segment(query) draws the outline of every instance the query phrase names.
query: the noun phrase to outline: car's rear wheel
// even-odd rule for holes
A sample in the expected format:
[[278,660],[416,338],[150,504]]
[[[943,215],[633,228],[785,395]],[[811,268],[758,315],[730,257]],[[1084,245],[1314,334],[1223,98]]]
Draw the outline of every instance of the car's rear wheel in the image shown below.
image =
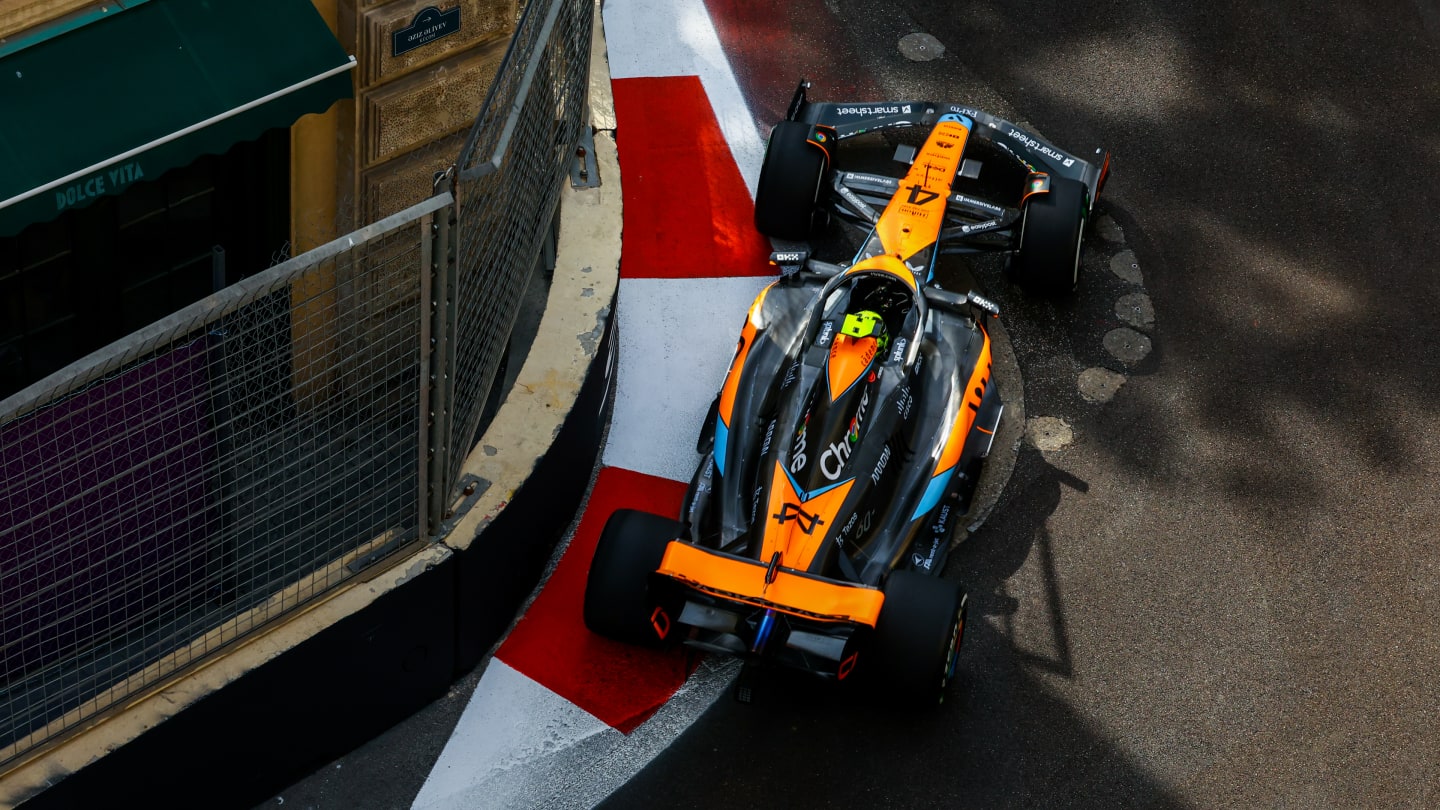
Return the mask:
[[774,238],[795,241],[807,239],[812,231],[821,186],[828,167],[827,155],[819,145],[809,141],[810,126],[796,121],[781,121],[771,132],[758,181],[755,202],[755,225],[761,233]]
[[943,702],[948,685],[954,676],[958,654],[963,638],[967,607],[966,594],[958,584],[915,571],[899,570],[891,574],[884,588],[885,598],[876,624],[871,666],[875,685],[885,691],[885,699],[917,707],[935,706]]
[[650,574],[660,567],[666,545],[678,537],[683,527],[676,521],[649,513],[632,510],[617,510],[608,520],[598,542],[588,575],[584,597],[583,615],[586,626],[594,632],[624,642],[656,646],[672,638],[672,618],[660,605],[650,586]]
[[1084,219],[1087,211],[1085,185],[1079,181],[1061,177],[1052,177],[1050,191],[1032,197],[1026,201],[1022,217],[1019,245],[1011,266],[1015,281],[1029,293],[1047,298],[1072,294],[1078,285]]

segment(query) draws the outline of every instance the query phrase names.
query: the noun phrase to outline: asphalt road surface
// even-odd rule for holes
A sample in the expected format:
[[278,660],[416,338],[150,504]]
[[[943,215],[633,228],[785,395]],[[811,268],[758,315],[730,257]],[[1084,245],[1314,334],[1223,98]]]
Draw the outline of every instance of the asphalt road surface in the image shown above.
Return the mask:
[[[1087,255],[1089,287],[1068,304],[1030,304],[996,281],[1025,377],[1027,414],[1063,420],[1072,440],[1024,450],[1002,504],[951,560],[949,572],[972,589],[972,619],[952,700],[925,717],[854,701],[802,678],[770,677],[753,705],[723,700],[607,804],[616,807],[1432,807],[1440,805],[1440,550],[1433,541],[1440,521],[1440,358],[1440,250],[1440,9],[1432,2],[973,2],[802,0],[765,6],[774,23],[755,26],[731,60],[759,118],[778,118],[799,74],[816,80],[815,96],[927,97],[968,102],[1030,124],[1066,148],[1108,147],[1116,161],[1101,209],[1119,226],[1156,314],[1147,355],[1128,364],[1101,350],[1104,335],[1118,326],[1108,256]],[[1078,371],[1106,367],[1126,380],[1108,403],[1088,400],[1077,388]],[[914,63],[898,51],[901,36],[924,31],[946,49],[940,59]],[[709,0],[718,27],[755,25],[753,3]]]

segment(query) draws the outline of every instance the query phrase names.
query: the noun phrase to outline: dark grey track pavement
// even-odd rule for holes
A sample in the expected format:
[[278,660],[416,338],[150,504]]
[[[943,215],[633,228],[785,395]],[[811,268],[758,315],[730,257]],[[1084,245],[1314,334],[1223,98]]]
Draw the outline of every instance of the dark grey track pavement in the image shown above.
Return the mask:
[[[617,807],[1440,807],[1440,550],[1435,541],[1440,520],[1440,249],[1440,11],[1433,2],[953,2],[824,0],[845,41],[825,43],[888,95],[955,97],[1032,124],[1054,142],[1075,149],[1105,145],[1116,157],[1102,209],[1121,225],[1156,311],[1152,353],[1132,369],[1097,351],[1101,334],[1116,325],[1110,299],[1084,293],[1068,304],[1026,303],[996,281],[1025,375],[1027,413],[1069,421],[1075,443],[1047,454],[1027,446],[1002,504],[951,560],[949,574],[970,585],[974,607],[954,696],[935,716],[905,716],[790,677],[769,678],[755,705],[722,701],[608,804]],[[1074,370],[1104,364],[1130,377],[1113,401],[1100,406],[1077,395]],[[935,62],[907,63],[894,47],[900,35],[928,31],[948,50]],[[796,74],[826,70],[824,52],[796,54]],[[744,88],[763,87],[774,78],[747,75],[744,55],[730,56]]]

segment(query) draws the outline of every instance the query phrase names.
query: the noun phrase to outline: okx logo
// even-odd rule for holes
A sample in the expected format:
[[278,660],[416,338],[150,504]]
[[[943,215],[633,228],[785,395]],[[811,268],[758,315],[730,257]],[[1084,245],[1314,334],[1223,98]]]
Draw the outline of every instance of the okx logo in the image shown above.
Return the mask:
[[813,515],[805,511],[801,506],[786,502],[782,507],[780,512],[772,516],[778,523],[782,525],[791,520],[795,520],[799,529],[807,535],[813,534],[815,528],[826,522],[817,515]]

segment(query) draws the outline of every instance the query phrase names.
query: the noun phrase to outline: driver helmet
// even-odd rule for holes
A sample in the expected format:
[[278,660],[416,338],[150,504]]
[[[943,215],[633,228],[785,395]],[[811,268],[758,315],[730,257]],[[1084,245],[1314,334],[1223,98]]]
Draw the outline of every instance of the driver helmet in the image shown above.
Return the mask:
[[882,353],[888,344],[888,333],[883,319],[878,312],[871,310],[861,310],[854,313],[847,313],[841,326],[840,333],[855,339],[875,338],[877,342],[876,350]]
[[845,315],[837,337],[832,342],[827,371],[830,397],[832,401],[837,399],[862,377],[875,378],[871,372],[884,356],[888,342],[888,332],[884,321],[878,312],[871,310],[861,310]]

